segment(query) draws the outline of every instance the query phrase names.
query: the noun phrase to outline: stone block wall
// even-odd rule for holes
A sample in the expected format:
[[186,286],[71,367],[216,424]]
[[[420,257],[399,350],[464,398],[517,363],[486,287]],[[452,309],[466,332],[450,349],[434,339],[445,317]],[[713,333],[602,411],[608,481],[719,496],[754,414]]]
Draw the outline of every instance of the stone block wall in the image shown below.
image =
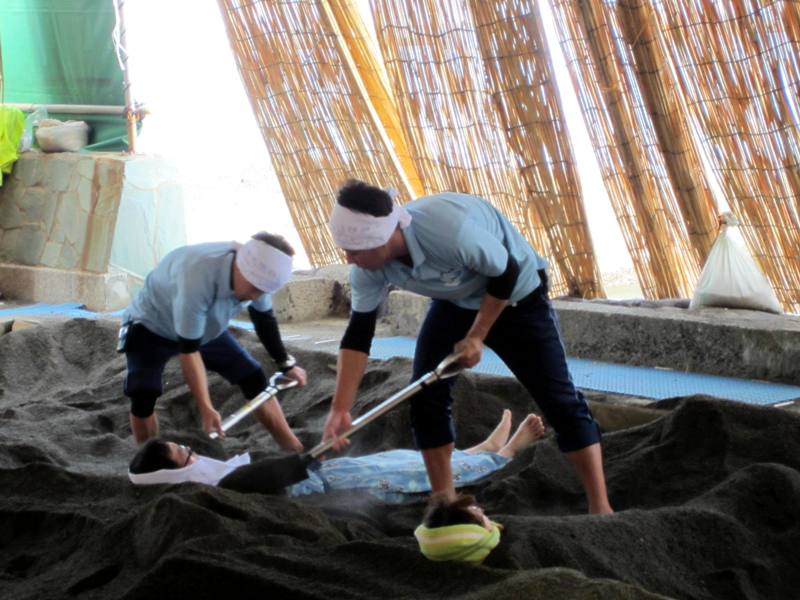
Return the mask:
[[0,290],[5,296],[22,301],[62,302],[78,301],[95,310],[113,310],[126,306],[136,285],[167,251],[185,242],[184,210],[181,189],[174,169],[162,159],[113,153],[45,153],[29,152],[22,154],[0,190]]

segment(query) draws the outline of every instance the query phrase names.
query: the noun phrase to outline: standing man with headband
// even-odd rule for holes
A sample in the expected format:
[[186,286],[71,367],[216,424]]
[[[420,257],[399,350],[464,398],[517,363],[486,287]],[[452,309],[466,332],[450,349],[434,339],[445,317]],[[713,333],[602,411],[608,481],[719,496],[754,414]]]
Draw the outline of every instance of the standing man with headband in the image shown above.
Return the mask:
[[[325,440],[336,437],[351,425],[350,410],[366,366],[379,308],[389,284],[433,298],[418,337],[413,366],[413,380],[432,370],[447,354],[458,350],[463,364],[470,368],[480,361],[484,343],[496,352],[533,397],[555,431],[559,447],[574,465],[586,492],[590,513],[611,513],[604,476],[599,430],[582,395],[575,388],[569,373],[555,315],[547,295],[546,263],[498,210],[479,197],[458,193],[442,193],[418,199],[401,208],[386,191],[359,181],[351,181],[341,188],[329,223],[336,244],[345,251],[351,269],[352,309],[350,320],[340,346],[335,393],[324,431]],[[416,443],[422,453],[433,492],[456,498],[450,463],[455,437],[451,413],[453,378],[429,386],[411,398],[411,421]],[[348,440],[341,440],[335,448],[342,448]]]
[[[204,431],[222,434],[220,414],[213,408],[208,389],[206,368],[222,375],[227,381],[240,387],[246,399],[252,399],[268,386],[267,379],[260,365],[227,331],[230,319],[247,307],[259,339],[285,375],[305,385],[306,373],[285,350],[272,309],[271,294],[287,283],[291,275],[293,250],[283,237],[261,231],[243,245],[235,242],[207,243],[182,247],[168,253],[147,277],[143,288],[124,313],[118,350],[126,354],[128,368],[123,391],[131,400],[130,425],[136,441],[141,443],[158,434],[158,424],[154,409],[156,401],[163,391],[162,374],[167,361],[178,354],[185,379],[195,399]],[[304,448],[288,425],[277,399],[272,398],[254,413],[282,449],[300,452]]]

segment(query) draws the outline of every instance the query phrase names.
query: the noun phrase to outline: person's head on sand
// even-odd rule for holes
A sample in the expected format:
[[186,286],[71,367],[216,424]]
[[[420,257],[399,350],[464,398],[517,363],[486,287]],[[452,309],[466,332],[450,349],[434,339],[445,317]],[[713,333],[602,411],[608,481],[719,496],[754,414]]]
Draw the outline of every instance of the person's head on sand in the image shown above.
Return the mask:
[[139,474],[151,473],[161,470],[183,468],[196,462],[198,455],[188,446],[167,441],[161,438],[152,438],[141,447],[132,460],[129,466],[130,473]]
[[460,561],[478,564],[499,544],[501,526],[488,518],[477,503],[474,496],[461,494],[451,501],[444,495],[436,494],[431,497],[421,525],[414,531],[424,557],[436,561]]
[[492,523],[478,504],[474,496],[466,494],[458,494],[455,499],[450,502],[444,494],[436,494],[430,499],[423,518],[423,524],[430,528],[443,527],[451,525],[468,524],[477,524],[488,530],[492,530]]

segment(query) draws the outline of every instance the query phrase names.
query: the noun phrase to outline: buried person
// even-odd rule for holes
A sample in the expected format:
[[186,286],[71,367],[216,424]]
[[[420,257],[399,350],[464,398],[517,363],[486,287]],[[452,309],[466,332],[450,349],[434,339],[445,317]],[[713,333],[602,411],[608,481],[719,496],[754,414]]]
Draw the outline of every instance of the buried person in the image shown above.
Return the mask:
[[[345,251],[348,262],[353,264],[350,274],[352,313],[339,350],[335,393],[324,430],[324,439],[336,438],[351,426],[350,410],[366,366],[378,310],[389,284],[432,298],[416,344],[412,379],[419,379],[455,349],[465,367],[479,363],[484,344],[494,350],[532,396],[555,431],[558,445],[574,466],[586,492],[590,513],[613,513],[608,500],[600,444],[600,430],[580,392],[573,386],[555,315],[547,295],[546,263],[500,212],[480,197],[458,193],[442,193],[418,199],[401,208],[386,191],[359,181],[350,181],[340,189],[329,223],[336,245]],[[450,457],[455,437],[451,413],[453,378],[430,385],[412,398],[410,414],[415,440],[423,455],[433,492],[455,497]],[[340,449],[349,442],[343,438],[333,448]]]
[[[306,381],[306,373],[285,350],[272,309],[271,295],[287,282],[291,274],[293,248],[280,236],[261,231],[243,245],[233,242],[206,243],[181,247],[167,254],[147,277],[143,288],[124,312],[118,350],[126,354],[127,364],[124,392],[131,400],[130,423],[136,442],[141,443],[158,434],[158,422],[154,409],[157,398],[163,393],[162,375],[167,360],[178,355],[184,377],[196,402],[204,431],[223,435],[220,414],[213,408],[208,389],[206,368],[222,375],[227,381],[240,387],[246,399],[251,399],[267,388],[267,380],[261,366],[226,330],[232,318],[247,307],[259,339],[285,375],[303,385]],[[258,408],[256,416],[283,449],[301,452],[303,447],[288,425],[277,399],[273,398]]]
[[[410,495],[429,492],[430,488],[421,454],[413,450],[391,450],[358,457],[339,457],[320,462],[308,469],[308,478],[286,488],[286,493],[293,497],[339,490],[360,490],[371,494],[387,502],[397,503],[406,500]],[[225,477],[234,472],[249,469],[246,491],[258,491],[258,478],[269,476],[259,471],[259,460],[250,464],[250,456],[245,453],[226,461],[216,460],[196,454],[188,447],[155,437],[143,445],[134,457],[129,466],[129,479],[136,485],[194,482],[237,489],[235,482],[242,479],[231,478],[234,484],[227,486]],[[511,412],[505,409],[501,420],[492,433],[480,444],[463,451],[456,450],[452,457],[452,466],[459,487],[473,484],[504,466],[520,451],[529,446],[544,435],[544,425],[539,416],[529,414],[511,436]]]
[[417,527],[414,533],[423,555],[432,561],[460,561],[478,564],[499,544],[502,525],[489,519],[478,504],[474,496],[459,494],[453,499],[444,494],[433,494],[430,500],[421,525]]

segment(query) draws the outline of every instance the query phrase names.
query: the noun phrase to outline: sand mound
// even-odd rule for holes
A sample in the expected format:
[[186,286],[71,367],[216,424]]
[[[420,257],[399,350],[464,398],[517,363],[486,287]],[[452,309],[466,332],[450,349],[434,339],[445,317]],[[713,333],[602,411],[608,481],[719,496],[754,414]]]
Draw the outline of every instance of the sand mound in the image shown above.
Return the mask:
[[[394,508],[366,496],[343,493],[294,501],[281,497],[248,495],[191,484],[174,487],[134,488],[123,475],[134,450],[127,426],[128,403],[121,395],[125,358],[113,353],[116,329],[112,322],[73,320],[0,336],[0,596],[4,598],[335,598],[656,598],[793,598],[800,587],[800,418],[778,410],[757,408],[700,397],[685,399],[659,420],[606,435],[604,447],[611,501],[620,512],[610,517],[588,517],[579,482],[550,437],[542,440],[476,490],[489,515],[507,526],[501,543],[482,567],[430,563],[420,555],[410,533],[421,517],[422,501]],[[165,372],[166,392],[158,407],[163,432],[176,431],[199,451],[217,455],[248,450],[269,454],[277,450],[258,426],[246,421],[222,446],[204,439],[176,363]],[[512,407],[516,422],[529,410],[526,394],[513,381],[467,376],[457,385],[459,446],[474,444],[490,431],[504,406]],[[313,381],[306,389],[289,391],[282,402],[290,420],[307,446],[317,442],[334,384],[331,356],[297,352]],[[401,408],[359,433],[352,447],[356,454],[411,444],[406,410]],[[406,385],[410,370],[406,360],[371,364],[357,410],[362,410]],[[238,392],[213,375],[212,396],[224,415],[240,403]],[[253,335],[241,335],[250,350],[259,349]]]

